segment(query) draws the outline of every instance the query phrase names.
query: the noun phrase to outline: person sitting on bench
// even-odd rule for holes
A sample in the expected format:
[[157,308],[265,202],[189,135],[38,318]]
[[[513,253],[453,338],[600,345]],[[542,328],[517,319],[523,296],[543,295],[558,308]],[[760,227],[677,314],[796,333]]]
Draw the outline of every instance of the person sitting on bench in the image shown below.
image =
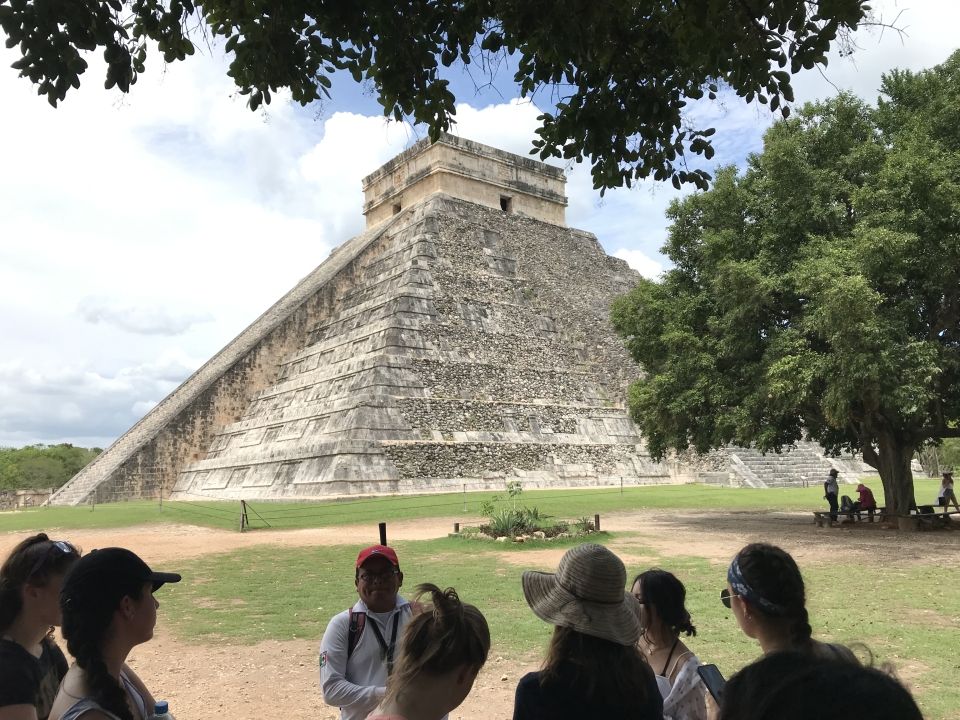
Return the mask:
[[872,492],[865,484],[861,483],[857,485],[856,490],[859,495],[859,499],[853,504],[854,511],[868,511],[870,521],[872,522],[874,514],[877,509],[876,501]]

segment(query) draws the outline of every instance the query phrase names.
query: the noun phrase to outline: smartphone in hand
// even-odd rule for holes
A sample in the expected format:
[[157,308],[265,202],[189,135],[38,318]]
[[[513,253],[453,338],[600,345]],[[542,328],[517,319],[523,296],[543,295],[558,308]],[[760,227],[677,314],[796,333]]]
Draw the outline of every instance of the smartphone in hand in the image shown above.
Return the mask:
[[726,681],[715,664],[708,664],[698,667],[698,673],[709,692],[718,705],[721,703]]

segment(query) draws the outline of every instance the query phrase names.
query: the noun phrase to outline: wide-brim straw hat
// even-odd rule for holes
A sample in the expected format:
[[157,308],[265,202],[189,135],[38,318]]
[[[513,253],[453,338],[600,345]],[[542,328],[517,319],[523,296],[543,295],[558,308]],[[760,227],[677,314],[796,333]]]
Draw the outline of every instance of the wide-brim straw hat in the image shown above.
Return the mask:
[[625,589],[626,571],[621,560],[607,548],[596,544],[582,544],[567,551],[560,562],[556,573],[529,571],[522,574],[522,585],[525,598],[536,616],[547,622],[619,644],[629,646],[637,643],[641,632],[638,601]]

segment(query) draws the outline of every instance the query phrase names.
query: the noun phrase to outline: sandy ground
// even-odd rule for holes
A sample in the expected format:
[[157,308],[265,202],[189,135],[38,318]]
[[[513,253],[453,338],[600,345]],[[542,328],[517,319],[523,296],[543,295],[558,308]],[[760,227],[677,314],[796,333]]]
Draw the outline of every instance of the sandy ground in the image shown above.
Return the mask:
[[[337,718],[339,713],[323,704],[317,686],[317,639],[301,641],[270,641],[251,646],[225,644],[198,646],[181,643],[163,628],[162,618],[153,641],[135,649],[129,661],[160,697],[167,698],[179,720],[231,717],[246,718]],[[816,562],[833,557],[842,544],[847,561],[862,557],[881,564],[886,559],[934,559],[946,552],[954,556],[960,545],[959,532],[899,533],[875,525],[816,528],[807,513],[637,511],[603,516],[602,529],[635,533],[610,544],[631,568],[645,565],[652,559],[635,550],[644,547],[660,555],[698,555],[724,565],[743,544],[757,540],[773,541],[790,550],[802,565],[804,560]],[[65,535],[85,550],[113,545],[128,546],[156,567],[172,567],[175,560],[266,544],[292,547],[331,544],[364,544],[372,539],[369,525],[289,531],[259,531],[243,534],[184,525],[71,531]],[[511,717],[513,693],[518,679],[538,664],[532,656],[526,662],[500,657],[495,647],[468,700],[451,715],[451,720],[507,720]],[[455,518],[390,523],[389,539],[428,539],[447,535]],[[523,553],[503,553],[504,560],[544,569],[555,567],[564,550],[542,549]],[[0,554],[5,555],[24,534],[0,534]]]

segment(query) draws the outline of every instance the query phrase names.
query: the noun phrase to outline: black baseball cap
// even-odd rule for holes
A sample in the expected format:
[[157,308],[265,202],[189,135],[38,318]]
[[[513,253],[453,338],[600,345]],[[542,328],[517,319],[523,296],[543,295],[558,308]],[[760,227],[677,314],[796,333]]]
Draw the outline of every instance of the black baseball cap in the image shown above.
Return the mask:
[[65,579],[61,595],[62,600],[81,602],[90,590],[101,601],[118,601],[125,595],[129,594],[131,586],[150,582],[154,591],[167,583],[181,582],[181,575],[174,573],[154,572],[141,558],[131,551],[123,548],[104,548],[92,551],[81,557],[73,566]]

